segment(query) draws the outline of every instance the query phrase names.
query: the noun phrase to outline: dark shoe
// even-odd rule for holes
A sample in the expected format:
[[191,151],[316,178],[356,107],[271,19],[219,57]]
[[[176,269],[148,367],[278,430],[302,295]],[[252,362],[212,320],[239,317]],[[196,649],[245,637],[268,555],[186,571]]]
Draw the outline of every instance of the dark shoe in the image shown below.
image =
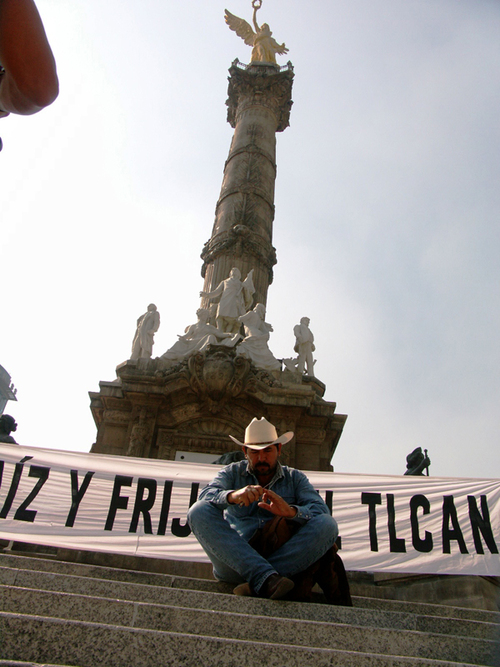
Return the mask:
[[274,574],[269,576],[262,587],[259,592],[259,597],[262,597],[275,600],[283,598],[284,596],[294,588],[294,582],[290,579],[283,577],[278,574]]
[[240,596],[253,596],[255,595],[250,586],[248,582],[245,582],[235,587],[233,591],[234,594]]

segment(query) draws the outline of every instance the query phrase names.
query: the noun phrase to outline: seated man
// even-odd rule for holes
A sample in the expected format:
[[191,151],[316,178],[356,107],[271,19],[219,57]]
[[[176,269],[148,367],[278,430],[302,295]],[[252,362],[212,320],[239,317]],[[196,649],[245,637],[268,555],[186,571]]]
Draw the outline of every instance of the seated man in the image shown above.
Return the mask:
[[[290,441],[294,435],[291,431],[278,438],[275,427],[264,418],[252,420],[246,430],[244,444],[231,436],[232,440],[242,447],[246,460],[233,463],[220,470],[212,482],[202,490],[198,501],[190,508],[188,519],[193,532],[212,561],[215,579],[240,585],[233,589],[236,595],[253,595],[273,599],[282,598],[294,588],[303,573],[326,558],[323,568],[331,568],[334,543],[338,534],[337,524],[330,514],[327,506],[302,472],[283,465],[279,461],[282,445]],[[292,528],[292,536],[266,559],[248,543],[259,529],[274,516],[286,518]],[[328,597],[327,588],[332,579],[331,571],[317,579]]]

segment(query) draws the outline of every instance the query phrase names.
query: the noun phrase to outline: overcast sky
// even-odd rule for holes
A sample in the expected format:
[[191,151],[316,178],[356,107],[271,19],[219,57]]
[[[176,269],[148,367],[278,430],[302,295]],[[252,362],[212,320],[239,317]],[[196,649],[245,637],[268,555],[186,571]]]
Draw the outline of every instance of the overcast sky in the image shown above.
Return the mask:
[[[267,319],[274,327],[269,346],[277,358],[293,355],[293,326],[308,315],[316,340],[316,374],[327,386],[325,397],[349,416],[333,462],[338,472],[403,474],[406,455],[417,446],[429,449],[432,476],[500,477],[500,225],[500,2],[487,0],[264,0],[257,18],[269,23],[278,42],[285,41],[295,70],[291,126],[278,136],[274,239],[278,259],[268,296]],[[251,0],[37,0],[58,67],[61,94],[53,105],[34,117],[10,117],[0,120],[4,148],[0,156],[0,204],[3,284],[0,359],[18,389],[18,402],[6,405],[19,424],[16,438],[21,444],[88,452],[97,434],[89,408],[88,390],[97,391],[101,380],[114,380],[116,365],[129,358],[136,320],[153,301],[162,315],[153,356],[160,356],[194,320],[202,284],[200,253],[210,234],[232,132],[226,121],[227,71],[235,57],[248,63],[251,50],[224,23],[224,8],[250,21]]]

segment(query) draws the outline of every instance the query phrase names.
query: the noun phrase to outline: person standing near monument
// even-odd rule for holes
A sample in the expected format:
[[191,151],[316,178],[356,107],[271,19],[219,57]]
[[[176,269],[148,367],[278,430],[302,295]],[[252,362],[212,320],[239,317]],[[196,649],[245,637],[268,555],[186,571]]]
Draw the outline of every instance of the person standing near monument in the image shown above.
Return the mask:
[[314,362],[312,353],[315,349],[314,342],[314,337],[310,329],[309,330],[310,319],[306,317],[302,317],[299,325],[294,326],[294,333],[296,340],[294,351],[298,353],[297,369],[300,373],[304,373],[306,366],[308,375],[314,376]]
[[131,360],[136,360],[140,358],[151,358],[154,340],[154,335],[159,328],[160,324],[160,317],[155,304],[149,304],[147,312],[137,320],[137,327],[132,346]]
[[[211,560],[215,578],[221,581],[238,584],[233,592],[238,595],[252,595],[277,600],[304,584],[304,577],[310,580],[309,594],[315,580],[321,585],[328,600],[333,600],[336,580],[332,572],[334,544],[338,534],[338,528],[325,503],[301,471],[282,465],[279,460],[282,446],[293,438],[293,432],[288,432],[278,437],[275,427],[265,419],[252,419],[245,432],[244,443],[231,436],[233,441],[242,447],[245,459],[222,468],[212,482],[202,490],[198,501],[189,509],[188,520],[193,532]],[[271,523],[284,519],[291,537],[266,558],[259,551],[255,540]]]

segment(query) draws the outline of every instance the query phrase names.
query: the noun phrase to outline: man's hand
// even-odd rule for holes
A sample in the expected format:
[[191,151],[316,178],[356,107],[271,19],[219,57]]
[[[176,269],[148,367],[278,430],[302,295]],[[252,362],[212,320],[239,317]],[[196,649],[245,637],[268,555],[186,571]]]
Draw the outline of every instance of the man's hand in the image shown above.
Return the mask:
[[229,504],[235,504],[241,506],[248,506],[254,502],[258,501],[264,494],[265,490],[262,486],[256,485],[249,485],[238,490],[228,493],[227,500]]
[[261,502],[258,503],[259,508],[264,509],[275,515],[288,518],[292,518],[296,516],[297,512],[296,508],[290,506],[281,496],[270,490],[265,490],[262,496]]
[[267,490],[258,485],[250,485],[232,492],[228,494],[227,498],[228,504],[236,504],[240,506],[248,506],[254,502],[260,501],[258,504],[259,508],[264,509],[275,515],[288,518],[292,518],[296,516],[297,512],[296,508],[291,507],[283,498],[271,490]]

